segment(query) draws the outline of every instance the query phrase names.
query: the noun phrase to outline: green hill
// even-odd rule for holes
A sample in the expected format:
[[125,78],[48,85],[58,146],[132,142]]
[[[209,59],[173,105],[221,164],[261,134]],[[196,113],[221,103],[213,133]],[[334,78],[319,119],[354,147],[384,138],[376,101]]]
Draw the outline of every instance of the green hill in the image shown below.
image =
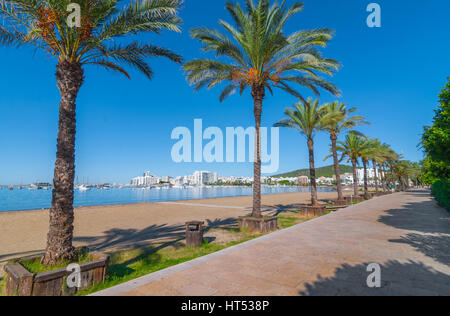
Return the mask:
[[[297,170],[290,172],[271,176],[276,178],[287,177],[310,176],[309,169],[310,168],[306,169],[303,169]],[[317,178],[324,177],[332,177],[334,174],[334,166],[331,165],[329,166],[318,168],[316,168],[316,176]],[[340,165],[340,172],[341,174],[348,173],[352,173],[352,167],[347,165]]]

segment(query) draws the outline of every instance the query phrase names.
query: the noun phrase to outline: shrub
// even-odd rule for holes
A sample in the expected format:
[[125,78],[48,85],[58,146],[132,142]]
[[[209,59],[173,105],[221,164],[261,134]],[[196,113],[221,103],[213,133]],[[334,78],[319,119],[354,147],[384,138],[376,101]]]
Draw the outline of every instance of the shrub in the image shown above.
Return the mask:
[[443,206],[445,208],[450,212],[450,179],[440,179],[436,181],[435,181],[432,186],[432,193],[435,197],[439,205]]

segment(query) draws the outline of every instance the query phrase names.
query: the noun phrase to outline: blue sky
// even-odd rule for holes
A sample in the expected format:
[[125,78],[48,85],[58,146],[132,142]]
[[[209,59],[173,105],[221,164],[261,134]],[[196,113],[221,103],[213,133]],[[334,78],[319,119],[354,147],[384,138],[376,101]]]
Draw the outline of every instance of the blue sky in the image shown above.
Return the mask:
[[[419,161],[423,154],[417,149],[423,125],[430,124],[438,98],[438,93],[450,75],[450,44],[448,40],[448,14],[450,7],[448,0],[415,1],[409,0],[379,0],[382,10],[382,27],[377,29],[366,27],[366,6],[372,1],[354,0],[305,0],[304,11],[290,21],[287,32],[303,29],[326,27],[336,30],[336,36],[324,51],[325,56],[339,60],[344,66],[331,80],[344,92],[339,100],[359,109],[359,113],[373,124],[358,129],[368,135],[388,143],[408,160]],[[132,71],[132,80],[96,67],[86,68],[86,80],[80,92],[77,104],[77,122],[76,173],[80,181],[128,183],[129,179],[148,170],[158,175],[185,175],[197,170],[215,170],[221,175],[252,175],[252,165],[248,163],[235,164],[173,163],[169,152],[175,141],[170,138],[172,129],[178,126],[193,127],[194,118],[202,118],[204,126],[253,126],[252,102],[248,92],[242,97],[234,95],[221,104],[218,100],[220,89],[206,90],[195,93],[188,85],[179,65],[175,65],[164,59],[154,59],[150,61],[156,74],[151,82],[138,73]],[[39,180],[51,182],[55,157],[59,94],[55,84],[55,61],[44,54],[30,49],[0,48],[0,184],[24,184]],[[202,55],[199,43],[189,38],[188,30],[199,25],[216,27],[219,18],[231,21],[224,9],[225,1],[187,0],[181,14],[184,21],[182,34],[166,32],[161,35],[142,35],[138,39],[170,48],[184,56],[188,60]],[[305,140],[294,131],[280,130],[280,172],[308,167],[308,159]],[[284,109],[297,101],[280,90],[265,99],[263,111],[262,126],[270,126],[282,118]],[[331,164],[322,160],[327,155],[329,139],[326,134],[319,134],[316,140],[316,161],[318,166]],[[323,91],[321,102],[331,101],[335,99]],[[301,90],[306,95],[310,95],[309,91]]]

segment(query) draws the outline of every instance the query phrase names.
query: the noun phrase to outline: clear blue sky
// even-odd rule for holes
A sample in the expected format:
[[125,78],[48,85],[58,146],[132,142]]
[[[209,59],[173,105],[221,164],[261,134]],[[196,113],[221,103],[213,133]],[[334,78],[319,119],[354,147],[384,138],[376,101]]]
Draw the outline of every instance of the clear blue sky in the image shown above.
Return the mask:
[[[448,0],[415,1],[411,0],[379,0],[382,10],[382,28],[372,30],[366,26],[366,5],[373,1],[355,0],[305,0],[304,11],[295,17],[287,27],[289,32],[300,29],[326,27],[336,29],[336,36],[324,51],[324,55],[342,61],[343,67],[332,80],[343,92],[341,100],[356,108],[373,124],[359,129],[364,133],[388,143],[407,159],[417,161],[422,159],[422,154],[416,147],[419,142],[422,126],[430,123],[437,105],[438,93],[450,75],[450,44],[448,35],[450,4]],[[76,173],[80,180],[89,178],[89,182],[125,182],[147,170],[158,175],[184,175],[200,169],[219,171],[219,175],[252,175],[252,164],[215,164],[173,163],[169,152],[174,142],[170,137],[172,129],[177,126],[192,127],[194,118],[202,118],[205,126],[253,126],[252,104],[248,91],[244,97],[233,96],[220,105],[218,98],[221,89],[206,90],[195,94],[186,82],[180,67],[164,59],[152,59],[151,64],[156,73],[152,82],[133,71],[132,80],[96,67],[86,69],[86,79],[77,103],[77,120]],[[32,50],[0,47],[0,184],[29,183],[37,180],[51,182],[55,157],[59,94],[55,84],[55,61],[43,53]],[[181,14],[184,21],[182,34],[169,33],[140,36],[141,40],[168,47],[183,55],[188,60],[201,56],[200,45],[189,37],[188,30],[199,25],[216,27],[218,18],[230,20],[224,8],[225,1],[187,0]],[[307,167],[308,158],[304,139],[294,131],[280,130],[280,172]],[[289,106],[297,100],[281,91],[265,99],[262,126],[270,126],[281,118],[285,107]],[[316,142],[316,160],[318,166],[330,164],[322,161],[328,150],[328,135],[320,134]],[[330,101],[334,98],[323,92],[321,102]]]

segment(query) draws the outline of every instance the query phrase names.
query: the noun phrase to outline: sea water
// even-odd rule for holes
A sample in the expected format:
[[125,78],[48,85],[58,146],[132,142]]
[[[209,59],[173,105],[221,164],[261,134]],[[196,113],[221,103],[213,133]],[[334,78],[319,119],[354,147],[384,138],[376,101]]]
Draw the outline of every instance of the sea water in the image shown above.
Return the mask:
[[[224,186],[206,186],[204,187],[170,188],[164,189],[150,188],[152,189],[130,188],[91,189],[87,191],[83,191],[75,190],[74,202],[74,206],[84,206],[107,205],[124,204],[146,202],[155,202],[181,200],[213,198],[252,195],[252,187]],[[20,211],[51,208],[51,189],[45,190],[30,189],[26,188],[22,189],[15,188],[12,191],[7,188],[0,188],[0,212],[11,211]],[[269,194],[293,192],[309,192],[309,188],[305,187],[286,187],[262,186],[261,190],[262,194]],[[330,192],[335,191],[331,188],[323,187],[319,187],[317,192]]]

